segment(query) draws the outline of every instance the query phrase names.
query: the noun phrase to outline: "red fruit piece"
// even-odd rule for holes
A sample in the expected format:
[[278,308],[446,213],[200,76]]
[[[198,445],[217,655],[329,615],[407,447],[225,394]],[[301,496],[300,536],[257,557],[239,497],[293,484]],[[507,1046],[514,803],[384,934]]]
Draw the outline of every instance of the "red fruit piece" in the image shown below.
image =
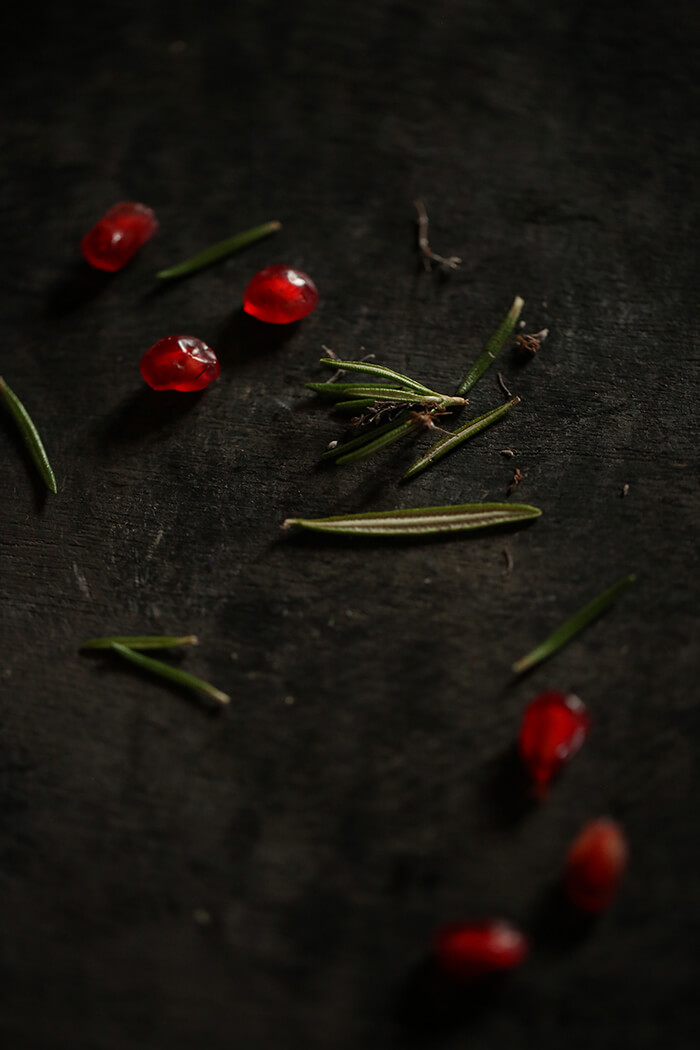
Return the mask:
[[599,818],[588,823],[579,834],[570,848],[565,861],[563,879],[564,890],[567,897],[574,906],[588,913],[599,913],[606,909],[615,897],[628,860],[628,844],[621,827],[611,818]]
[[120,202],[109,209],[94,227],[84,237],[81,245],[84,258],[94,267],[101,270],[112,272],[118,271],[126,265],[146,241],[156,232],[158,225],[154,212],[143,204],[132,202]]
[[300,320],[312,312],[317,305],[319,296],[315,284],[307,274],[284,265],[271,265],[258,272],[252,279],[245,290],[243,298],[243,308],[249,314],[264,322],[278,324],[285,324]]
[[518,749],[524,764],[538,788],[544,788],[566,762],[570,760],[581,748],[589,732],[590,720],[584,704],[577,696],[553,691],[544,693],[531,702],[525,710],[521,724],[518,743]]
[[523,962],[529,951],[528,942],[522,933],[504,920],[491,919],[470,923],[457,923],[448,925],[438,930],[433,942],[433,954],[438,967],[445,974],[458,980],[471,980],[515,968]]
[[145,381],[155,390],[175,390],[183,392],[189,392],[201,390],[217,379],[220,373],[220,368],[215,352],[199,339],[186,335],[171,335],[163,338],[147,350],[140,361],[140,371]]

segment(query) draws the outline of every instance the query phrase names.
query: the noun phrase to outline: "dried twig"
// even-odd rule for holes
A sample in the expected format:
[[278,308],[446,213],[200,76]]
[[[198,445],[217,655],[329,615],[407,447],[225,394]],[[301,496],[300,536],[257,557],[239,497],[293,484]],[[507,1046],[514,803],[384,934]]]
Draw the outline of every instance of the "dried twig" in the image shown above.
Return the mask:
[[461,258],[454,256],[446,258],[433,251],[430,247],[428,239],[428,229],[429,221],[426,209],[421,199],[413,201],[417,212],[418,236],[418,245],[423,257],[424,267],[428,273],[431,269],[431,261],[439,264],[443,270],[454,270],[461,265]]
[[508,495],[512,494],[524,478],[524,476],[521,471],[519,467],[516,467],[513,477],[508,489]]
[[508,575],[512,572],[514,564],[513,558],[510,550],[506,547],[504,547],[502,553],[504,558],[505,564],[504,575]]
[[508,398],[514,397],[506,385],[502,373],[498,372],[497,374],[498,382],[501,388],[505,394]]

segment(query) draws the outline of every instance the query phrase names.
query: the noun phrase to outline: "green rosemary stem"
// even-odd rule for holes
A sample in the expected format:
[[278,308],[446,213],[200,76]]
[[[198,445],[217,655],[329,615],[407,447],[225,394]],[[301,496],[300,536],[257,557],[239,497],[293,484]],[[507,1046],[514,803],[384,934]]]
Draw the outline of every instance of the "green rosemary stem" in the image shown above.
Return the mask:
[[143,655],[117,642],[112,642],[110,648],[125,659],[150,672],[173,682],[179,686],[199,692],[222,704],[229,703],[230,697],[210,684],[195,676],[160,661]]
[[194,645],[198,645],[198,638],[194,635],[186,636],[112,636],[92,638],[86,641],[80,646],[80,650],[87,650],[110,649],[116,643],[133,650],[161,649]]

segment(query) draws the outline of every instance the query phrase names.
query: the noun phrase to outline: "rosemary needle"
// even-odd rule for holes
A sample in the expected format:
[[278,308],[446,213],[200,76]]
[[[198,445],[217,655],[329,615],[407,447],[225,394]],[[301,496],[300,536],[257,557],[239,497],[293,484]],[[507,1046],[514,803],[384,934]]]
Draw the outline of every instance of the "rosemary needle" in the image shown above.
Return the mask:
[[511,400],[469,421],[454,431],[448,433],[435,444],[428,449],[419,459],[412,464],[403,476],[406,481],[417,474],[457,447],[462,443],[502,418],[512,407],[519,403],[520,398],[516,396]]
[[110,649],[115,642],[132,650],[164,649],[174,647],[194,645],[198,645],[198,638],[192,634],[188,636],[116,636],[100,637],[89,639],[80,646],[81,650],[87,650]]
[[229,703],[230,697],[210,684],[195,676],[158,660],[148,657],[117,642],[112,642],[109,648],[124,658],[142,668],[171,681],[181,686],[201,693],[223,704]]
[[179,264],[160,271],[156,274],[156,278],[165,280],[184,276],[193,273],[210,265],[277,231],[281,228],[281,223],[277,221],[271,221],[239,233],[207,248]]
[[480,504],[452,505],[354,514],[311,519],[295,518],[286,519],[283,524],[284,529],[296,526],[316,531],[349,535],[384,537],[411,536],[454,532],[510,524],[540,516],[541,510],[530,505],[501,503],[484,503]]
[[458,395],[463,396],[471,389],[489,367],[506,344],[514,329],[524,305],[524,300],[518,296],[516,296],[506,316],[498,328],[489,339],[484,349],[472,367],[465,375],[456,391]]
[[23,404],[1,376],[0,379],[0,391],[15,421],[26,446],[47,487],[56,495],[57,489],[55,477],[42,441],[36,427]]
[[514,664],[512,668],[514,673],[519,674],[531,668],[555,653],[590,623],[609,608],[620,595],[636,578],[635,574],[628,574],[599,595],[558,628],[543,642]]

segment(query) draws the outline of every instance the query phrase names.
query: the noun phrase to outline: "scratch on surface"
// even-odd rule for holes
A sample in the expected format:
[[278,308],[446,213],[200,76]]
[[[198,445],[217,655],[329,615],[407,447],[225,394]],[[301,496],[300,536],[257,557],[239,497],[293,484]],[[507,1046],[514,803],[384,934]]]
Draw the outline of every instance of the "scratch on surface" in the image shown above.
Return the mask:
[[147,556],[147,560],[150,559],[162,540],[164,535],[164,531],[162,527],[159,527],[158,531],[152,544],[148,552]]
[[77,563],[73,563],[73,570],[77,584],[82,594],[87,600],[91,600],[91,593],[85,576],[78,568]]

